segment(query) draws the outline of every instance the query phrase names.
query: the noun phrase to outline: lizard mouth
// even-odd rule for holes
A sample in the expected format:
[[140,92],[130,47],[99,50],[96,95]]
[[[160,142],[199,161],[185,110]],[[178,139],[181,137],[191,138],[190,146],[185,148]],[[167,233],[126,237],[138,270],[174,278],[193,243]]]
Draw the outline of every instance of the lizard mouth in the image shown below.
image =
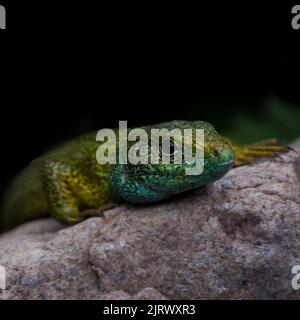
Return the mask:
[[230,161],[226,161],[221,164],[223,166],[233,165],[234,164],[234,160],[228,160]]

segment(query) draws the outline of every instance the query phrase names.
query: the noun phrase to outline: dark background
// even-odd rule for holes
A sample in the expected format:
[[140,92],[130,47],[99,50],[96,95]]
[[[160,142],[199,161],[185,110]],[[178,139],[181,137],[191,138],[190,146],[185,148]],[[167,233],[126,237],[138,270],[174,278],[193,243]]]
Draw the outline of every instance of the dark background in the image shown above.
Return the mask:
[[128,120],[130,126],[141,125],[176,119],[200,119],[212,122],[218,130],[240,142],[248,142],[270,137],[277,137],[288,143],[300,135],[299,48],[300,32],[291,29],[291,7],[298,2],[285,2],[281,4],[243,4],[236,2],[214,2],[210,5],[204,2],[197,6],[136,4],[93,5],[83,2],[47,3],[43,2],[12,4],[1,0],[7,11],[7,30],[0,30],[1,86],[1,121],[0,125],[1,141],[1,167],[0,182],[2,190],[13,175],[32,160],[53,145],[63,140],[88,131],[118,126],[118,120]]

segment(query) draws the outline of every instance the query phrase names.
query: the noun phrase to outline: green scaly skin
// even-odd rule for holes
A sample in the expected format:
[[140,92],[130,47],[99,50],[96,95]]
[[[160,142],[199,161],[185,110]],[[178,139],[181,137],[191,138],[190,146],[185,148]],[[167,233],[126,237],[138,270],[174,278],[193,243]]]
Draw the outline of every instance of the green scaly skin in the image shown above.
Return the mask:
[[[72,224],[83,220],[85,209],[107,208],[110,204],[124,201],[134,203],[148,203],[155,202],[181,192],[205,185],[218,179],[228,172],[234,166],[238,166],[252,162],[254,158],[272,156],[276,153],[285,152],[289,149],[273,139],[267,140],[251,145],[239,146],[219,135],[211,124],[201,121],[172,121],[142,128],[146,130],[149,136],[151,128],[184,129],[204,129],[205,137],[204,154],[205,158],[204,171],[199,175],[186,175],[185,169],[194,165],[185,161],[181,164],[145,164],[133,165],[129,164],[99,165],[96,160],[96,151],[100,144],[95,140],[96,132],[87,134],[61,145],[35,160],[16,177],[9,187],[5,195],[2,210],[1,229],[8,229],[20,223],[50,214],[58,220]],[[194,140],[192,148],[197,148]],[[115,133],[118,137],[118,129]],[[128,148],[132,145],[128,143]]]

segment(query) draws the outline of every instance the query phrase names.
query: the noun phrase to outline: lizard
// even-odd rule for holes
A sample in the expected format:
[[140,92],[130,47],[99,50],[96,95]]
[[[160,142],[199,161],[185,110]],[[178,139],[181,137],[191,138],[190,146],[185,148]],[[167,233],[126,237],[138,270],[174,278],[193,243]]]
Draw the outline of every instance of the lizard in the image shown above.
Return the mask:
[[[140,203],[148,203],[157,202],[178,193],[204,186],[215,181],[225,175],[231,168],[252,163],[257,157],[271,157],[289,151],[289,147],[274,139],[268,139],[253,144],[243,145],[236,144],[229,139],[220,135],[210,123],[203,121],[176,120],[155,125],[140,127],[149,132],[153,128],[166,128],[170,130],[180,128],[204,129],[204,171],[198,175],[185,175],[185,169],[193,164],[183,159],[182,163],[158,164],[104,164],[100,165],[97,161],[95,155],[100,143],[95,140],[96,132],[88,133],[61,144],[35,159],[12,180],[4,194],[0,218],[0,229],[8,229],[27,221],[50,215],[66,224],[75,224],[86,218],[90,213],[92,209],[97,209],[98,213],[121,202]],[[197,148],[194,139],[192,148]],[[119,129],[114,129],[117,134]]]

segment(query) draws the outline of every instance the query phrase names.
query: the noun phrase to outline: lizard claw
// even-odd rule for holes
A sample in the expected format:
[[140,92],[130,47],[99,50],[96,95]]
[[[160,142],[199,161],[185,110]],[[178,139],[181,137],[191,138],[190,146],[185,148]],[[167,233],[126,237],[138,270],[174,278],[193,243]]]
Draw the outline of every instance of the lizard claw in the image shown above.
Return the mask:
[[299,152],[297,150],[290,146],[286,146],[286,147],[288,150],[293,152],[297,154],[298,156],[299,154]]

